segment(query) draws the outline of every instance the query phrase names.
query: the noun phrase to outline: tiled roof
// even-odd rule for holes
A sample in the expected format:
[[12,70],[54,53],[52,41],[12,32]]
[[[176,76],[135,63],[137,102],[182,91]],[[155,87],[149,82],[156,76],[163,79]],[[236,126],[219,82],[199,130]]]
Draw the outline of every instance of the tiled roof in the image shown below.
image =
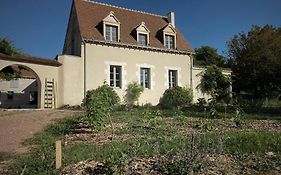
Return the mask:
[[19,55],[11,56],[0,53],[0,60],[16,61],[17,62],[30,63],[42,65],[53,66],[58,67],[62,65],[62,64],[55,60],[41,58],[30,56],[23,56]]
[[[82,39],[91,40],[95,40],[104,41],[102,26],[102,21],[112,10],[116,17],[120,22],[120,40],[121,44],[137,45],[136,35],[134,35],[134,30],[142,23],[140,22],[145,22],[146,27],[150,30],[150,46],[157,48],[165,49],[162,39],[162,29],[168,25],[168,21],[166,17],[128,9],[117,7],[96,2],[92,1],[80,0],[74,0],[74,4],[76,9],[79,27]],[[177,34],[176,45],[178,51],[182,51],[191,52],[192,50],[191,46],[177,28],[176,29]]]

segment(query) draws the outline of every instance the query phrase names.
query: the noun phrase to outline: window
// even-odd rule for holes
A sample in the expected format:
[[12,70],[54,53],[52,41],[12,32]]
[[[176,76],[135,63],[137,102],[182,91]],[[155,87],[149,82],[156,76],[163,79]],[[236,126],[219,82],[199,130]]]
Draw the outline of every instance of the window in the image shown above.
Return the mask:
[[140,68],[140,83],[142,87],[150,89],[150,69],[148,68]]
[[13,100],[14,98],[14,92],[12,91],[8,91],[7,96],[8,101],[9,100]]
[[140,45],[146,46],[147,44],[147,34],[139,34],[139,38],[138,41]]
[[111,65],[110,68],[110,86],[113,87],[117,87],[121,88],[121,76],[122,76],[121,74],[122,68],[121,66],[117,66]]
[[174,49],[175,48],[174,45],[174,36],[170,35],[165,35],[165,41],[166,43],[165,44],[166,48],[170,49]]
[[106,25],[106,40],[108,41],[112,41],[117,42],[118,40],[118,27],[116,26]]
[[170,70],[168,71],[168,75],[169,81],[168,79],[169,83],[169,88],[177,86],[178,83],[177,78],[178,75],[177,70]]

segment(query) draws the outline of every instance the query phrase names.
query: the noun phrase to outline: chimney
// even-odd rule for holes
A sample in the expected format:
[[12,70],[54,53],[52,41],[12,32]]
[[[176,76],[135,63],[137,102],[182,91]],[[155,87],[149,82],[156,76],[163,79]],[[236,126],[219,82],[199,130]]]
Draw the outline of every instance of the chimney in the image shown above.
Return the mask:
[[168,22],[172,24],[173,27],[175,27],[175,13],[174,12],[170,12],[167,14],[168,20]]

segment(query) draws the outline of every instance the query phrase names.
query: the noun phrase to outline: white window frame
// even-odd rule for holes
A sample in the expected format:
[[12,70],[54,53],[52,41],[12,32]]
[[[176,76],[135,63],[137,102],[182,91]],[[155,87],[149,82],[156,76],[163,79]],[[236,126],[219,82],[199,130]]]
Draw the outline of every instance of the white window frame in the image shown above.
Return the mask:
[[[165,44],[166,48],[171,49],[175,49],[175,36],[173,35],[166,34],[165,37]],[[172,45],[171,43],[171,38],[174,40],[172,41],[173,43]]]
[[121,87],[119,87],[121,88],[117,87],[113,89],[119,90],[117,89],[122,89],[127,86],[127,82],[126,78],[127,74],[127,70],[126,69],[127,63],[123,62],[113,61],[106,61],[104,62],[106,67],[105,68],[104,73],[106,78],[105,80],[110,87],[110,66],[121,66]]
[[[143,33],[139,33],[138,36],[138,44],[142,46],[147,46],[148,44],[148,34]],[[142,43],[141,36],[145,36],[145,43]]]
[[[175,26],[174,28],[170,22],[163,30],[163,42],[164,46],[168,49],[176,49],[177,47],[176,42],[177,44],[176,40],[177,40],[176,36],[177,34],[175,28]],[[174,42],[173,48],[170,48],[170,46],[166,44],[166,35],[173,36]]]
[[[175,87],[178,86],[178,70],[170,70],[172,69],[168,70],[168,78],[169,88]],[[175,82],[173,82],[174,79]]]
[[[122,66],[118,65],[110,65],[110,74],[109,72],[110,76],[110,79],[109,84],[111,87],[118,88],[122,88]],[[117,69],[120,69],[118,70],[119,72],[119,77],[118,82],[119,80],[118,86],[117,83]],[[113,74],[113,78],[111,80],[111,74]],[[111,68],[113,68],[113,72],[111,72]],[[113,85],[112,86],[111,81],[113,81]]]
[[[105,37],[106,41],[115,42],[119,41],[118,36],[118,26],[112,25],[110,25],[106,24],[105,27],[106,28],[105,31]],[[113,28],[117,29],[116,30],[116,40],[113,40],[114,36],[113,35]],[[107,36],[107,28],[109,28],[109,39]]]
[[[143,88],[147,89],[151,89],[151,68],[144,67],[140,67],[140,84]],[[146,75],[146,73],[147,73],[147,77],[144,75]],[[144,71],[148,71],[146,72]],[[147,78],[147,80],[145,79]],[[147,85],[146,84],[147,81]]]

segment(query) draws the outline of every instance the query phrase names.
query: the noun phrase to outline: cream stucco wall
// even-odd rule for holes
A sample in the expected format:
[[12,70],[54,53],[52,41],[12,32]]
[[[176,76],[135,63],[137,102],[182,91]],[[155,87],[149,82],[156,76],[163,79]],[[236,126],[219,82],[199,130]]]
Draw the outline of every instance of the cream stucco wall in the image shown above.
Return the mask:
[[[145,89],[139,100],[139,104],[143,104],[150,103],[156,106],[159,102],[160,98],[168,87],[168,69],[178,70],[178,85],[188,87],[190,87],[190,57],[187,55],[174,54],[132,49],[126,48],[115,47],[93,44],[87,44],[85,49],[86,57],[86,90],[94,89],[103,84],[104,80],[105,81],[109,82],[109,65],[118,65],[122,66],[122,88],[115,88],[116,92],[117,92],[123,101],[128,84],[134,81],[139,82],[139,75],[140,67],[144,67],[151,68],[151,89]],[[82,46],[82,59],[84,55],[84,46]]]
[[84,73],[83,64],[83,60],[81,57],[68,55],[63,55],[58,57],[58,61],[63,64],[63,65],[59,67],[59,85],[58,89],[59,93],[60,105],[72,105],[70,106],[76,105],[80,105],[84,97],[83,92],[83,71]]
[[[38,85],[39,89],[41,89],[42,90],[38,92],[38,97],[40,102],[39,107],[39,108],[43,108],[44,106],[44,95],[45,87],[44,85],[45,79],[51,80],[54,79],[55,83],[55,94],[58,94],[58,67],[53,66],[41,65],[37,64],[29,63],[18,62],[14,61],[0,60],[0,70],[1,70],[7,66],[14,65],[20,65],[25,66],[33,71],[36,75],[39,82]],[[56,97],[56,107],[60,107],[62,104],[60,100],[60,98]]]

